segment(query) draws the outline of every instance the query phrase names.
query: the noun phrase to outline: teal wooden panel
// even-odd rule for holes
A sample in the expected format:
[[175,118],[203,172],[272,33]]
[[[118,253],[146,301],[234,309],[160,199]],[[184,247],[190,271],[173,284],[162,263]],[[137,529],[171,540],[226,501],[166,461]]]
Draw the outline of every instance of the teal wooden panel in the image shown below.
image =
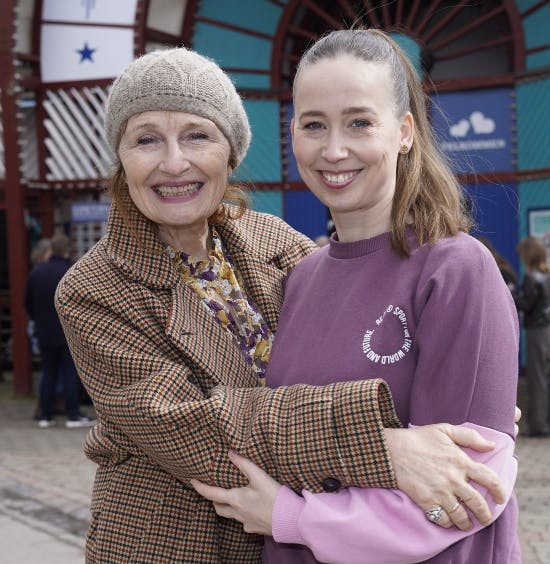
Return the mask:
[[529,70],[535,70],[550,65],[550,50],[540,52],[527,55],[526,60],[526,68]]
[[550,208],[550,179],[543,179],[541,180],[527,181],[519,183],[520,209],[519,235],[521,239],[529,234],[529,227],[528,223],[530,210]]
[[226,22],[241,27],[249,28],[264,33],[274,35],[280,19],[282,12],[282,8],[266,0],[240,0],[236,1],[222,0],[200,0],[198,15]]
[[251,191],[252,208],[256,211],[273,214],[279,217],[283,218],[283,196],[281,191]]
[[421,65],[421,49],[417,42],[409,36],[405,34],[396,32],[390,34],[392,38],[405,52],[413,64],[419,76],[422,77],[423,73]]
[[550,168],[550,151],[546,142],[548,126],[550,122],[550,78],[519,84],[516,88],[517,101],[518,139],[518,166],[519,170],[546,168]]
[[271,86],[271,76],[265,74],[233,73],[229,73],[232,80],[238,89],[247,89],[268,90]]
[[249,118],[252,132],[252,143],[245,160],[236,172],[235,177],[242,180],[260,180],[270,182],[281,182],[281,154],[279,124],[279,103],[275,101],[263,100],[244,100],[244,106]]
[[198,22],[195,27],[195,32],[193,38],[193,48],[199,52],[212,58],[222,67],[243,67],[253,69],[262,69],[269,70],[271,63],[271,41],[232,30],[220,28],[210,24]]
[[539,2],[539,0],[515,0],[515,3],[520,13],[524,12]]
[[[526,49],[531,49],[548,44],[548,30],[550,19],[550,4],[547,4],[540,8],[523,20],[523,23]],[[527,56],[526,64],[528,69],[531,70],[545,66],[550,65],[550,53],[547,49]]]

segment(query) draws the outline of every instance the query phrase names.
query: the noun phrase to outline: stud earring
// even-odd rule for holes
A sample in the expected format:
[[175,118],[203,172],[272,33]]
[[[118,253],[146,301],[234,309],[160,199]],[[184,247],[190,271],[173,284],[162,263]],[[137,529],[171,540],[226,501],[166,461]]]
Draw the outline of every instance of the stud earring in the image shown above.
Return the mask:
[[407,144],[403,143],[400,147],[400,151],[399,149],[400,154],[407,154],[410,150],[409,146]]

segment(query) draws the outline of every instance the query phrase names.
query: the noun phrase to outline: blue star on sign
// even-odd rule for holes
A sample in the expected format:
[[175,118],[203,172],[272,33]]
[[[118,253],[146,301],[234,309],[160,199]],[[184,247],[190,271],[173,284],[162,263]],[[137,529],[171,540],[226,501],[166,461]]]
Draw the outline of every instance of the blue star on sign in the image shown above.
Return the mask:
[[81,60],[80,58],[80,63],[85,62],[83,61],[89,60],[90,62],[94,62],[92,57],[93,53],[98,49],[92,49],[88,46],[87,42],[85,42],[83,48],[75,51],[80,54]]

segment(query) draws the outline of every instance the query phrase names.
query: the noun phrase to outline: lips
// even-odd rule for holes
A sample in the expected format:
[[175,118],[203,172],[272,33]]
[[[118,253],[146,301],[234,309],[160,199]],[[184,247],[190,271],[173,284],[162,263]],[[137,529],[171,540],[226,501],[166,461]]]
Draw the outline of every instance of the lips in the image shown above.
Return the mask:
[[349,171],[340,171],[336,172],[328,171],[320,171],[320,174],[327,184],[333,187],[338,188],[346,186],[359,174],[360,170],[353,170]]
[[191,195],[199,191],[204,184],[200,182],[193,182],[193,183],[173,185],[155,185],[152,189],[160,196],[164,198],[172,198]]

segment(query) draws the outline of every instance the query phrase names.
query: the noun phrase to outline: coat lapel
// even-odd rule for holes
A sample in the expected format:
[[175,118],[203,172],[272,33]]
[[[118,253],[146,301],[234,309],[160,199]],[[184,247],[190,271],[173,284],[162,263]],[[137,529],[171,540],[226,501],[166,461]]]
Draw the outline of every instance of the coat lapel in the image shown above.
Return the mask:
[[179,282],[172,290],[172,299],[171,310],[166,329],[167,336],[198,369],[204,376],[204,383],[208,389],[218,384],[241,387],[253,387],[258,385],[257,378],[234,342],[233,337],[216,322],[203,305],[194,291],[183,282]]

